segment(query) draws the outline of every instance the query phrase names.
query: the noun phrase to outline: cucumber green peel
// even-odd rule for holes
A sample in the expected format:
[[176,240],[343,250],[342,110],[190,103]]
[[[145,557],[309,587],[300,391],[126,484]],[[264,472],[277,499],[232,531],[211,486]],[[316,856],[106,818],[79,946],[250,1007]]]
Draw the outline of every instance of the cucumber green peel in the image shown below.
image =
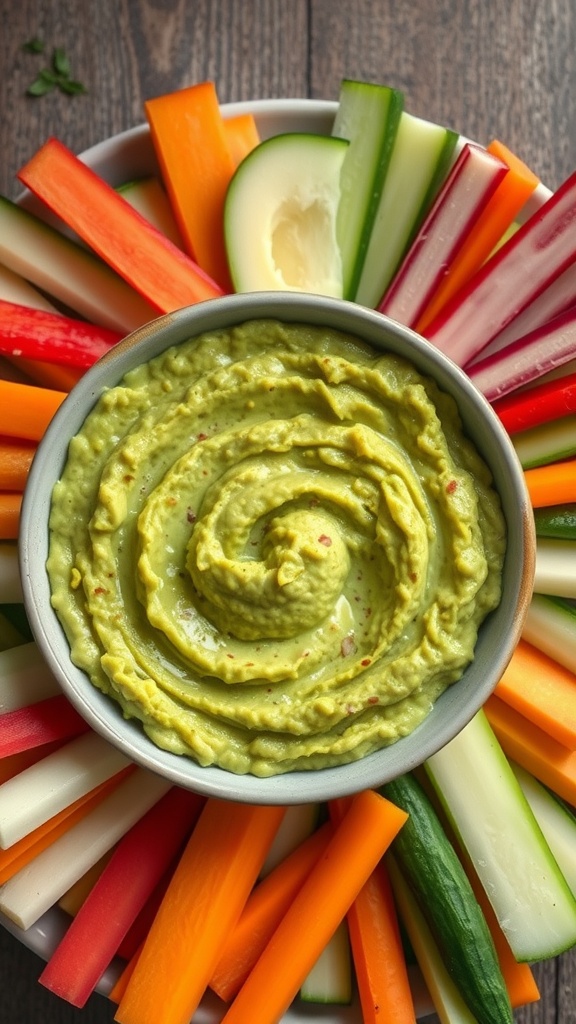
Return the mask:
[[391,847],[399,867],[415,897],[439,948],[447,969],[467,1005],[480,1024],[512,1024],[514,1016],[490,931],[463,867],[431,803],[420,785],[412,775],[405,775],[381,787],[380,792],[388,799],[408,813],[409,817]]
[[354,297],[365,260],[369,240],[390,160],[404,102],[402,93],[386,86],[344,79],[341,84],[338,106],[332,134],[349,142],[349,147],[344,160],[340,181],[341,192],[337,216],[336,233],[342,259],[343,297],[349,299]]

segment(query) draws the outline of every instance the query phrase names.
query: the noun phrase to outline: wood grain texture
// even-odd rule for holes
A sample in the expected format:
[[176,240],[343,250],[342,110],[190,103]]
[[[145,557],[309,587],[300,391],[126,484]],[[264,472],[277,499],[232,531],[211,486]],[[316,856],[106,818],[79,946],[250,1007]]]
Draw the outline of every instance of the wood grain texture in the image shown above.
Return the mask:
[[[222,102],[261,97],[309,96],[336,100],[342,76],[383,81],[403,89],[410,112],[448,125],[484,143],[498,136],[530,164],[551,187],[556,187],[576,166],[576,11],[573,0],[337,0],[99,0],[0,0],[0,192],[13,198],[20,192],[15,172],[52,133],[77,152],[143,120],[143,99],[207,78],[214,79]],[[83,1011],[73,1010],[35,984],[41,968],[38,959],[0,928],[0,1022],[6,1024],[106,1024],[114,1019],[111,1006],[96,996]],[[576,1024],[576,951],[536,967],[542,1001],[515,1014],[517,1024]],[[86,83],[87,95],[68,97],[56,91],[34,100],[25,91],[56,45],[66,48],[74,75]],[[35,35],[46,42],[46,56],[24,54],[22,44]]]

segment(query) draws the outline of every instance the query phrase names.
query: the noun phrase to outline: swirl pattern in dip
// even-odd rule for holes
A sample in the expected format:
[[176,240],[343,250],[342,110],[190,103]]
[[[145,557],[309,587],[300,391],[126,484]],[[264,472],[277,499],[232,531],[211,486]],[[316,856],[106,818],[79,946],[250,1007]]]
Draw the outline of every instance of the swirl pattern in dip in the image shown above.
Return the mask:
[[454,401],[400,357],[375,352],[356,339],[332,330],[255,320],[228,330],[206,334],[169,350],[129,373],[118,386],[104,392],[70,446],[67,463],[52,496],[48,568],[54,605],[69,640],[73,661],[163,748],[233,772],[264,776],[349,762],[393,742],[419,725],[443,690],[458,679],[472,658],[479,625],[500,600],[506,525],[486,466],[464,435]]

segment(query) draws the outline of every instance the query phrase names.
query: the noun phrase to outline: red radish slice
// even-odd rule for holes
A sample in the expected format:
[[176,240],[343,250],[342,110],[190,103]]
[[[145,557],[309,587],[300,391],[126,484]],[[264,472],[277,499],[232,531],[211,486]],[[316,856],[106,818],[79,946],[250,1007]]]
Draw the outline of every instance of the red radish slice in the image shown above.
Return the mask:
[[436,346],[461,366],[465,366],[576,260],[576,172],[574,172],[552,196],[483,266],[444,308],[426,330],[425,335]]
[[489,401],[493,401],[528,383],[532,382],[551,370],[566,363],[576,356],[576,306],[548,323],[513,343],[504,349],[470,365],[465,369],[473,382]]
[[475,222],[507,172],[506,165],[477,145],[468,142],[463,148],[395,277],[378,306],[379,311],[410,327],[414,327],[448,270]]

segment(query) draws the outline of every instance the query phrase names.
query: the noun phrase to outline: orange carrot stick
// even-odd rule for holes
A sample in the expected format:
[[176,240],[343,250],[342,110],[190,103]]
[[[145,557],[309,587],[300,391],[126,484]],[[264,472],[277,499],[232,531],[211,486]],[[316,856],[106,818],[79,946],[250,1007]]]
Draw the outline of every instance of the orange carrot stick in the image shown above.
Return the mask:
[[0,436],[0,491],[23,491],[26,483],[30,465],[36,449],[36,444],[11,437]]
[[18,533],[22,500],[22,493],[13,491],[0,491],[0,540],[16,540],[18,537]]
[[213,82],[203,82],[148,100],[145,104],[145,111],[162,176],[187,250],[203,269],[226,291],[232,291],[224,242],[223,210],[226,191],[235,167],[228,145],[221,112]]
[[570,750],[576,750],[576,676],[549,656],[521,639],[509,664],[495,690],[496,695]]
[[38,442],[42,437],[51,419],[65,398],[65,393],[41,387],[0,379],[0,435]]
[[449,271],[416,326],[417,332],[425,334],[429,325],[445,305],[482,265],[525,204],[539,183],[539,179],[524,163],[502,144],[495,140],[487,147],[488,151],[503,161],[509,169],[462,246]]
[[332,834],[332,826],[327,822],[306,839],[256,886],[250,896],[238,922],[224,944],[217,964],[210,981],[210,987],[224,1002],[229,1002],[238,992],[312,868],[325,849]]
[[[416,1016],[392,889],[383,859],[376,867],[357,895],[347,914],[347,919],[353,960],[361,1007],[363,1024],[415,1024]],[[346,800],[330,801],[330,814],[333,821],[340,823],[349,804]]]
[[354,797],[325,852],[312,870],[239,993],[223,1018],[222,1024],[246,1024],[248,1020],[264,1024],[274,1024],[281,1019],[326,944],[349,909],[356,896],[407,819],[406,813],[375,792],[367,789]]
[[244,114],[224,119],[223,125],[227,143],[234,167],[235,167],[259,144],[260,140],[255,118],[252,114]]
[[576,502],[576,458],[537,467],[525,471],[525,479],[532,505],[535,508]]
[[491,725],[506,755],[530,772],[540,781],[559,796],[572,805],[576,804],[576,752],[570,751],[514,709],[493,694],[484,705],[484,709]]
[[85,371],[72,367],[60,365],[39,360],[25,359],[21,357],[10,357],[10,362],[22,369],[35,384],[55,390],[69,393]]
[[118,1007],[115,1019],[124,1024],[189,1024],[208,986],[225,938],[236,924],[257,877],[284,813],[284,808],[242,804],[208,799],[169,885]]
[[0,885],[5,882],[92,811],[104,798],[108,796],[133,769],[131,764],[111,778],[106,780],[62,810],[6,850],[0,850]]

